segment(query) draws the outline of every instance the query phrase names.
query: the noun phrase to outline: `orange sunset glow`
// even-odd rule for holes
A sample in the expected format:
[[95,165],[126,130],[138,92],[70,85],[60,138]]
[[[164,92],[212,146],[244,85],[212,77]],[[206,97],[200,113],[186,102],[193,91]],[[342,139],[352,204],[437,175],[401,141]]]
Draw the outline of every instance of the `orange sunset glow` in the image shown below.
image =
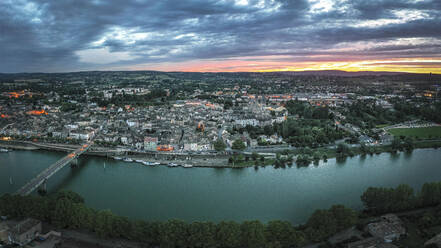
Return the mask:
[[121,69],[138,70],[144,70],[149,69],[163,71],[176,71],[199,72],[262,72],[285,71],[309,71],[332,70],[340,70],[352,72],[363,71],[385,71],[396,72],[419,73],[428,73],[441,74],[441,58],[406,58],[378,60],[351,60],[345,61],[303,62],[295,62],[271,60],[275,56],[267,57],[237,58],[222,60],[203,60],[183,62],[156,64],[158,65],[144,65]]

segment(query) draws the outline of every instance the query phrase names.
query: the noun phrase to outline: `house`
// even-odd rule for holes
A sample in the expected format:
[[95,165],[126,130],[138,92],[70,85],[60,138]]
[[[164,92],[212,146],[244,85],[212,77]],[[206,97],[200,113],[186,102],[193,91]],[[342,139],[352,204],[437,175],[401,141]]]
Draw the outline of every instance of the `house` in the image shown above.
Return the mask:
[[259,121],[256,119],[239,119],[235,120],[235,122],[236,126],[240,126],[244,127],[249,125],[252,126],[257,126],[259,125]]
[[441,233],[437,235],[431,239],[427,241],[424,245],[425,246],[436,247],[441,248]]
[[373,237],[369,238],[347,244],[347,248],[396,248],[398,247],[394,245],[389,243],[385,243],[380,239]]
[[80,133],[79,136],[80,139],[83,140],[89,140],[91,136],[89,133]]
[[56,131],[52,132],[52,137],[57,138],[67,138],[68,135],[67,132],[59,131]]
[[19,223],[10,230],[9,233],[8,237],[11,243],[23,246],[34,240],[41,232],[42,230],[42,223],[38,220],[30,218],[27,219]]
[[185,143],[184,146],[184,150],[189,151],[197,151],[198,149],[198,144],[196,143]]
[[4,243],[8,241],[8,237],[9,227],[6,223],[2,222],[0,224],[0,242],[4,242]]
[[157,146],[158,140],[158,138],[156,137],[145,137],[144,140],[144,150],[153,151],[155,151]]
[[89,140],[91,136],[89,133],[78,133],[70,132],[69,135],[70,138],[75,139],[85,140]]
[[393,214],[382,215],[380,222],[372,223],[368,224],[367,228],[369,233],[373,236],[384,240],[384,242],[389,243],[395,240],[398,240],[402,235],[406,234],[406,231],[402,224],[401,220],[397,216]]

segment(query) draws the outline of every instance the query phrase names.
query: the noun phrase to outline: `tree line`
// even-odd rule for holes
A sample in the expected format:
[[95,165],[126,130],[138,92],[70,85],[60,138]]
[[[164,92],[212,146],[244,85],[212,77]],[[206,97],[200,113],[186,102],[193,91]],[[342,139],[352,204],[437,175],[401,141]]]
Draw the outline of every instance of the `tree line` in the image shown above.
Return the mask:
[[404,211],[424,207],[435,206],[441,204],[441,182],[434,182],[432,183],[425,183],[422,187],[421,192],[417,193],[414,192],[413,188],[405,184],[400,185],[395,188],[375,187],[370,187],[362,194],[361,199],[367,212],[375,214],[382,214],[390,212]]
[[63,191],[47,196],[23,196],[6,194],[0,197],[0,215],[12,218],[19,218],[32,217],[55,225],[60,228],[82,229],[92,231],[104,238],[123,238],[147,243],[152,246],[169,247],[223,247],[227,248],[244,247],[300,247],[311,241],[315,242],[324,240],[336,232],[347,228],[357,223],[357,213],[352,210],[341,205],[337,205],[325,210],[316,210],[305,225],[293,226],[290,222],[277,220],[265,224],[257,220],[240,222],[224,221],[218,223],[206,222],[197,222],[189,223],[179,220],[170,220],[163,222],[154,221],[150,222],[138,220],[131,220],[125,217],[114,215],[110,210],[96,210],[86,206],[82,197],[73,192]]
[[[122,238],[144,242],[152,246],[169,247],[224,247],[228,248],[243,247],[300,247],[308,243],[324,241],[335,234],[359,223],[359,213],[342,205],[335,205],[328,209],[316,210],[310,217],[305,224],[296,226],[287,221],[274,220],[265,224],[257,220],[239,223],[232,221],[223,221],[218,223],[206,222],[198,222],[188,223],[180,220],[156,221],[149,222],[140,220],[131,220],[125,217],[114,215],[110,210],[96,210],[86,206],[82,197],[74,192],[66,191],[62,191],[46,196],[23,196],[6,194],[0,197],[0,215],[12,218],[19,218],[32,217],[55,225],[61,228],[79,229],[92,231],[104,238]],[[430,206],[441,206],[441,181],[432,183],[425,183],[417,195],[409,185],[400,185],[395,188],[369,187],[360,198],[365,206],[364,213],[369,216]],[[441,222],[436,216],[425,216],[421,221],[423,225],[429,225],[433,222]]]

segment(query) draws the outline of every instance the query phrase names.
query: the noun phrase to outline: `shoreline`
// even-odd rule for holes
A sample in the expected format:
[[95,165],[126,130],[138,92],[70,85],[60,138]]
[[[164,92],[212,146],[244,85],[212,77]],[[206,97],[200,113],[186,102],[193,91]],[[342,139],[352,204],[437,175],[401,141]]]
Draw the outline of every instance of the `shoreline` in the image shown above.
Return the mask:
[[[105,157],[117,161],[125,162],[124,159],[128,158],[134,160],[126,163],[141,163],[135,161],[138,160],[145,162],[158,162],[160,166],[175,167],[183,167],[182,165],[187,164],[192,166],[186,168],[228,168],[237,169],[253,167],[260,167],[273,166],[276,161],[275,157],[265,157],[264,162],[251,160],[247,161],[242,161],[233,166],[227,162],[231,155],[225,154],[189,154],[148,152],[144,153],[122,150],[112,150],[102,147],[98,147],[97,150],[85,153],[86,156],[92,156]],[[80,147],[79,145],[61,144],[54,144],[40,143],[25,141],[0,141],[0,148],[17,150],[34,151],[38,150],[62,152],[69,152]],[[387,146],[378,146],[374,147],[375,151],[371,153],[363,153],[357,148],[352,148],[353,156],[339,157],[335,154],[335,149],[323,148],[317,148],[312,151],[321,151],[327,155],[327,160],[321,159],[317,161],[312,161],[307,165],[299,165],[293,162],[289,165],[285,164],[287,166],[294,166],[301,167],[316,163],[321,161],[325,162],[330,159],[345,159],[357,156],[378,155],[384,153],[396,154],[396,151]],[[435,149],[441,147],[441,142],[436,140],[417,141],[413,150],[418,149],[426,149],[430,148]],[[302,155],[295,153],[289,153],[294,155],[294,162],[297,155]],[[169,166],[170,162],[178,165],[176,166]],[[113,159],[120,156],[120,160]],[[126,153],[136,153],[134,154],[124,154]],[[153,166],[149,165],[142,164],[145,166]]]

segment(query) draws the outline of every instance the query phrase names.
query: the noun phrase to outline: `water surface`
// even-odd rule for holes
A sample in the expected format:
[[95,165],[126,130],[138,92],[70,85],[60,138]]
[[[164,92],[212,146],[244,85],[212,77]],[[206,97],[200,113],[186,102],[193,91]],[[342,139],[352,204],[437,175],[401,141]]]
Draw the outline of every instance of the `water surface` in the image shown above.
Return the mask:
[[[333,159],[319,165],[300,168],[275,169],[270,167],[256,169],[170,168],[164,166],[150,167],[135,163],[130,163],[97,157],[81,157],[78,168],[65,167],[49,180],[48,189],[52,192],[59,189],[69,189],[82,195],[89,206],[99,209],[109,209],[120,215],[147,220],[164,220],[176,218],[188,221],[205,220],[215,221],[228,220],[240,221],[254,219],[265,221],[277,219],[286,220],[296,223],[303,223],[315,209],[329,207],[334,204],[342,204],[357,209],[363,207],[359,197],[368,186],[394,187],[404,182],[419,190],[424,182],[441,181],[441,150],[429,149],[416,150],[411,154],[400,153],[396,155],[386,153],[379,155],[349,158],[344,162],[337,162]],[[0,155],[0,193],[13,192],[50,164],[63,157],[64,153],[35,151],[16,151]],[[11,177],[14,184],[9,183]]]

